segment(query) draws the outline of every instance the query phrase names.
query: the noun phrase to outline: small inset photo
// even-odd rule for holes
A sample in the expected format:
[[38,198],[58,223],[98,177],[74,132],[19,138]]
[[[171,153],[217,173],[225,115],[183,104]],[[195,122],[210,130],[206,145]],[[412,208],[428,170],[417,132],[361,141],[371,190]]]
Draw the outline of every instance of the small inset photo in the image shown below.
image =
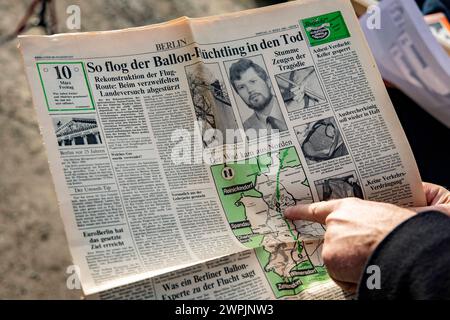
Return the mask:
[[295,133],[304,155],[308,164],[312,164],[323,161],[337,158],[343,156],[348,155],[348,151],[335,120],[333,117],[327,118],[294,127]]
[[288,131],[288,129],[278,101],[274,92],[272,84],[262,55],[238,59],[224,62],[225,68],[227,70],[229,79],[242,122],[243,127],[249,138],[261,137],[266,136],[273,130],[280,132]]
[[334,199],[339,199],[349,197],[356,197],[361,199],[365,199],[364,198],[360,182],[358,180],[355,172],[351,171],[346,173],[329,177],[324,179],[318,180],[314,182],[321,202]]
[[238,127],[234,113],[231,104],[229,96],[224,84],[224,80],[218,63],[206,63],[199,62],[192,65],[186,66],[185,70],[195,110],[197,120],[201,128],[203,143],[205,147],[218,139],[218,137],[204,134],[207,129],[214,129],[220,131],[223,139],[222,143],[232,143],[241,141],[226,141],[227,135],[225,130],[236,130]]
[[275,75],[276,81],[281,94],[283,98],[284,104],[288,112],[310,108],[327,102],[314,67],[308,67],[283,73]]
[[98,127],[95,115],[78,115],[74,116],[53,116],[53,123],[59,147],[86,145],[95,145],[102,144],[102,139]]

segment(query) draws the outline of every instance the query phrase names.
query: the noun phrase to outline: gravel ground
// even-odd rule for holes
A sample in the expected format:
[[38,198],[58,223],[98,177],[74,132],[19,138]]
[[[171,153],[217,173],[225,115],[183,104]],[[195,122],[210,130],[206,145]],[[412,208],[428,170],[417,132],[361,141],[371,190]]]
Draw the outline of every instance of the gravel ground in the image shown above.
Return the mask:
[[[79,299],[81,294],[80,290],[67,290],[65,269],[72,263],[60,216],[53,185],[48,168],[46,152],[43,145],[17,45],[17,41],[13,40],[0,45],[0,64],[1,68],[0,85],[0,299]],[[59,20],[58,32],[66,32],[65,23],[67,5],[78,4],[81,9],[81,23],[82,31],[104,30],[138,26],[159,22],[185,15],[195,17],[236,11],[269,3],[262,1],[253,1],[222,0],[218,1],[198,0],[177,1],[173,0],[155,1],[148,0],[118,1],[102,1],[98,0],[82,1],[58,0],[56,4],[57,16]],[[31,0],[1,0],[0,5],[0,36],[8,34],[15,28]],[[40,34],[42,30],[35,28],[27,33]]]

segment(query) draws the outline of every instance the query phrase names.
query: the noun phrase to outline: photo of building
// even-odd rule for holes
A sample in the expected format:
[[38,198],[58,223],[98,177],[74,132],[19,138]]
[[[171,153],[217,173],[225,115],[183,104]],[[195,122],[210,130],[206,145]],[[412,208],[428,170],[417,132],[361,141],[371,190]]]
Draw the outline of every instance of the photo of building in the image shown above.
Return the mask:
[[55,132],[59,146],[91,145],[98,144],[102,144],[102,140],[100,135],[95,116],[68,116],[63,116],[59,117],[54,117],[54,122]]

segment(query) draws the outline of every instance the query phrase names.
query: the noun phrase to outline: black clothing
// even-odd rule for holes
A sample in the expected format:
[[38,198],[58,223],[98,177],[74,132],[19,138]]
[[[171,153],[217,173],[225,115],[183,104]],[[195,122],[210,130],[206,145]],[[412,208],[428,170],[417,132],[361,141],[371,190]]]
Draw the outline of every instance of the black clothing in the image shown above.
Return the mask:
[[368,279],[373,273],[364,272],[358,290],[358,299],[364,300],[371,299],[450,299],[450,217],[437,211],[427,211],[419,214],[405,221],[392,231],[378,246],[368,261],[365,270],[371,265],[379,265],[381,278],[380,289],[369,289],[366,284]]

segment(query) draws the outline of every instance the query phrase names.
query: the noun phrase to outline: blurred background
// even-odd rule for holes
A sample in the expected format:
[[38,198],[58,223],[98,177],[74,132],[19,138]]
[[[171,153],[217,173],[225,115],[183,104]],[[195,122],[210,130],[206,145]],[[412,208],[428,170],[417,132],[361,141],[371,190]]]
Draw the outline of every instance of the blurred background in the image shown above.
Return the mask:
[[[17,46],[16,31],[34,0],[0,0],[0,64],[1,68],[0,85],[0,299],[80,299],[80,290],[68,290],[66,286],[66,268],[72,264],[68,248],[44,149],[20,55]],[[250,0],[222,0],[218,1],[204,0],[166,0],[162,1],[146,0],[100,0],[80,1],[58,0],[55,4],[53,13],[48,10],[42,14],[45,19],[39,19],[39,5],[28,23],[44,25],[40,27],[24,27],[23,34],[44,34],[50,29],[59,33],[70,32],[66,27],[67,7],[74,4],[81,8],[81,31],[107,30],[146,25],[184,16],[197,17],[237,11],[272,4],[278,1]],[[390,88],[389,92],[416,157],[423,180],[449,186],[449,129],[435,120],[397,89]],[[57,18],[57,25],[45,25],[51,14]]]

